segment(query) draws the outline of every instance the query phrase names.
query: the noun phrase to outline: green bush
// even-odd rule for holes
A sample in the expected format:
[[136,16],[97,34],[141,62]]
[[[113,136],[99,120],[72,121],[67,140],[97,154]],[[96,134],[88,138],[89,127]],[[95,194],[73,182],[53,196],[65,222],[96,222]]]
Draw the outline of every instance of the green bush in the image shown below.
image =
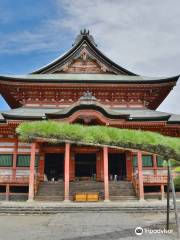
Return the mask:
[[175,178],[174,181],[175,188],[176,190],[180,190],[180,176],[179,176]]
[[151,153],[155,153],[161,155],[165,160],[169,159],[173,159],[180,160],[180,139],[161,135],[161,134],[148,131],[136,130],[122,129],[104,126],[85,126],[77,124],[60,123],[53,121],[36,121],[34,122],[25,122],[19,125],[16,131],[22,141],[26,141],[30,142],[39,137],[44,138],[50,142],[52,138],[59,142],[64,142],[68,140],[72,141],[75,143],[101,145],[107,145],[125,148],[137,149],[146,151]]

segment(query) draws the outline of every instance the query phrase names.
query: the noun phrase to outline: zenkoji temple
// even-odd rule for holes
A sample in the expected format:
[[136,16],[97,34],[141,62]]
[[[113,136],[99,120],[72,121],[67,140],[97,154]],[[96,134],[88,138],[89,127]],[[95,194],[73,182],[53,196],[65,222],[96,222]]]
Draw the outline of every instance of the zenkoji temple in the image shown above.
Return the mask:
[[13,200],[23,199],[57,201],[72,200],[76,192],[99,192],[101,200],[124,200],[141,199],[154,195],[163,199],[164,195],[164,190],[167,184],[167,171],[163,164],[163,160],[155,154],[149,154],[138,151],[129,151],[89,146],[74,145],[69,143],[56,145],[45,142],[24,143],[19,140],[16,131],[17,126],[25,121],[50,120],[87,125],[105,125],[120,128],[139,129],[158,132],[164,135],[180,137],[180,115],[162,112],[156,110],[176,84],[179,76],[164,78],[157,78],[140,76],[125,69],[112,61],[99,50],[89,31],[83,30],[77,37],[70,50],[49,64],[30,74],[24,75],[0,76],[0,93],[9,105],[11,110],[0,112],[0,199]]

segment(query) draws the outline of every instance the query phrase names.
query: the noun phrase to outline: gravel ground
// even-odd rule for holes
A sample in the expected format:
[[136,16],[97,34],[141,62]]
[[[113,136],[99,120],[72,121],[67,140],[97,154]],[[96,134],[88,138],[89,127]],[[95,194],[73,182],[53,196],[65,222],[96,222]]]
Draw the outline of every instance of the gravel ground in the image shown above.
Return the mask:
[[0,215],[0,240],[59,240],[89,240],[96,239],[94,240],[127,239],[149,239],[153,240],[158,239],[175,239],[176,234],[174,230],[171,234],[149,233],[144,233],[140,236],[135,235],[135,227],[146,227],[146,229],[164,229],[165,225],[164,222],[166,217],[164,213],[149,213],[144,214],[136,213],[103,212],[77,212],[75,213],[62,213],[54,215]]

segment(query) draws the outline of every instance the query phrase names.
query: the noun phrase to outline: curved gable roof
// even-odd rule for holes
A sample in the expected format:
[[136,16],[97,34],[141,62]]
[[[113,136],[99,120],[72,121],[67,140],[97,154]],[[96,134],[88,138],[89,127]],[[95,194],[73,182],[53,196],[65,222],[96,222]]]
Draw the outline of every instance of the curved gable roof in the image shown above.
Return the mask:
[[111,60],[100,51],[95,43],[93,38],[89,33],[89,31],[84,30],[83,32],[81,31],[80,35],[76,38],[75,42],[70,50],[69,50],[64,54],[55,60],[43,67],[31,73],[34,74],[53,73],[57,71],[58,68],[60,68],[66,64],[73,59],[76,58],[80,51],[84,49],[86,49],[101,65],[101,63],[106,66],[109,70],[110,71],[115,74],[120,74],[133,76],[137,76],[138,75],[120,66]]

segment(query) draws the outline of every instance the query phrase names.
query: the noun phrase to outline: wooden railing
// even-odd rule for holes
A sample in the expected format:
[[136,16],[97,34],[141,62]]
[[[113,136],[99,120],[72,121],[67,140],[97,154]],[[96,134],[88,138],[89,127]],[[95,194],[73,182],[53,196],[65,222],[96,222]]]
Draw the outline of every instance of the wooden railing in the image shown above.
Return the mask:
[[158,176],[152,175],[154,176],[150,175],[144,175],[143,178],[143,182],[146,183],[155,183],[166,184],[167,182],[167,175],[156,175]]
[[138,186],[138,180],[137,176],[134,175],[132,178],[132,183],[135,190],[136,195],[138,196],[139,193],[138,192],[139,187]]
[[25,175],[14,175],[16,176],[10,175],[0,175],[0,183],[12,183],[23,184],[27,184],[29,181],[29,176]]

